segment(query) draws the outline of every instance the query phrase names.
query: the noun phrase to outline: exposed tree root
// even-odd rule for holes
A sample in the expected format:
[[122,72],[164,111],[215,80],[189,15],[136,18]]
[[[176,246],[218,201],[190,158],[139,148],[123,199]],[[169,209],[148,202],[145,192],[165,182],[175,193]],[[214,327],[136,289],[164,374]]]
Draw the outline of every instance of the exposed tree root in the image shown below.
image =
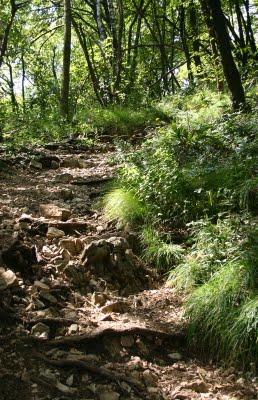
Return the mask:
[[73,324],[83,325],[87,325],[87,324],[80,321],[78,321],[71,319],[64,318],[50,317],[47,317],[43,318],[39,318],[28,320],[21,320],[22,323],[30,326],[35,324],[40,323],[55,325],[60,325],[65,326]]
[[42,378],[35,375],[31,375],[30,378],[30,380],[38,385],[56,392],[60,394],[60,393],[64,396],[71,398],[74,398],[74,393],[64,393],[64,391],[59,388],[55,383],[51,383]]
[[72,179],[71,184],[79,186],[90,185],[105,183],[114,179],[114,177],[96,177],[96,178],[84,180],[73,180]]
[[181,342],[185,340],[185,335],[182,333],[167,333],[167,332],[150,328],[141,327],[137,326],[123,327],[116,327],[100,328],[88,333],[80,335],[75,335],[64,337],[59,339],[47,340],[39,338],[31,338],[38,342],[43,342],[49,345],[57,346],[60,345],[73,345],[79,343],[85,342],[89,342],[100,339],[105,336],[132,335],[137,335],[145,337],[148,336],[153,336],[161,338],[167,340],[176,340]]
[[122,381],[128,384],[139,394],[144,390],[143,385],[139,382],[120,373],[113,371],[111,371],[103,367],[97,367],[80,360],[72,360],[68,359],[56,360],[50,359],[41,354],[37,352],[33,354],[39,359],[53,366],[63,368],[69,367],[81,369],[85,370],[95,375],[99,375],[113,382],[118,383]]

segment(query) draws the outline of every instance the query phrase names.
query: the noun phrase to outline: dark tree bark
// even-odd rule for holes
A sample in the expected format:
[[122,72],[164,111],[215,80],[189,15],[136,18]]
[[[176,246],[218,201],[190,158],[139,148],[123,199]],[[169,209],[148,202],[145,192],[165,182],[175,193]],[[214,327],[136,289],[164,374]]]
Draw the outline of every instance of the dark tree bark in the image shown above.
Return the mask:
[[235,0],[235,10],[237,18],[238,25],[239,37],[240,43],[242,48],[246,47],[245,46],[245,42],[243,29],[242,18],[242,13],[241,8],[239,2],[239,0]]
[[24,53],[23,50],[21,56],[22,72],[22,103],[23,113],[25,113],[26,108],[25,91],[25,81],[26,77],[25,68]]
[[220,0],[205,0],[211,12],[212,20],[216,36],[216,38],[221,58],[224,74],[230,91],[232,96],[232,104],[234,110],[238,110],[245,105],[245,95],[241,80],[240,75],[235,63],[232,53],[230,44],[230,40],[226,25],[225,17],[222,10]]
[[216,38],[216,36],[213,24],[210,10],[207,4],[206,0],[200,0],[201,4],[201,8],[204,18],[206,24],[208,29],[210,40],[210,44],[213,56],[214,64],[214,68],[216,76],[216,83],[218,92],[223,92],[224,88],[224,84],[223,80],[220,75],[220,69],[218,66],[220,60],[219,59],[219,53]]
[[251,18],[250,13],[250,2],[249,0],[245,0],[244,3],[246,14],[246,35],[247,41],[246,39],[247,44],[249,44],[252,51],[256,58],[257,60],[257,53],[256,55],[257,50],[256,45],[254,33],[253,31]]
[[81,27],[76,21],[73,17],[72,22],[79,41],[85,57],[89,70],[89,72],[93,87],[93,89],[97,99],[102,106],[106,106],[105,100],[102,95],[98,77],[95,70],[90,57],[89,51],[87,46],[86,37]]
[[200,42],[198,28],[198,20],[196,7],[194,2],[191,2],[189,8],[189,21],[191,33],[192,46],[193,52],[193,58],[197,71],[199,72],[201,64],[200,51]]
[[8,62],[7,64],[9,71],[9,78],[8,82],[9,90],[11,101],[12,106],[12,110],[14,113],[19,110],[17,109],[19,108],[17,100],[15,94],[14,90],[14,86],[13,73],[12,64]]
[[57,46],[54,46],[52,51],[53,51],[52,59],[51,60],[51,64],[53,77],[55,81],[57,86],[58,86],[58,79],[56,69],[56,54]]
[[11,10],[11,16],[9,21],[7,24],[6,28],[5,28],[2,40],[0,42],[0,68],[1,68],[3,61],[5,55],[7,50],[9,36],[13,25],[16,13],[18,9],[19,8],[15,2],[15,0],[10,0]]
[[193,85],[193,75],[191,61],[191,57],[187,41],[186,33],[185,18],[185,8],[182,4],[179,9],[179,28],[182,45],[182,46],[186,61],[188,73],[188,78],[190,86],[192,83]]
[[69,120],[69,98],[70,78],[70,74],[71,52],[71,23],[72,19],[71,12],[71,0],[64,0],[64,36],[63,59],[63,66],[62,81],[61,88],[60,107],[62,116],[68,120]]

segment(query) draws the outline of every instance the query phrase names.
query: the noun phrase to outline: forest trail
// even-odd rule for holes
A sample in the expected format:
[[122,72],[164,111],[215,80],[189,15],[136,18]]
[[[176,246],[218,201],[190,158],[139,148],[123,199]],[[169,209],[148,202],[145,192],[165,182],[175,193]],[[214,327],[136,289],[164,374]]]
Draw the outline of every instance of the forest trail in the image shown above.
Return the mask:
[[115,176],[116,166],[110,162],[114,155],[111,149],[104,152],[100,149],[93,152],[66,145],[57,147],[53,145],[38,149],[29,155],[24,153],[14,158],[2,159],[0,173],[1,194],[0,209],[0,239],[2,250],[2,258],[0,266],[0,400],[52,400],[71,399],[75,400],[178,399],[218,399],[225,400],[258,398],[254,386],[232,368],[225,370],[196,359],[188,353],[185,340],[181,301],[139,257],[139,240],[134,232],[121,230],[115,221],[106,221],[101,213],[95,210],[96,200],[105,191],[106,183]]

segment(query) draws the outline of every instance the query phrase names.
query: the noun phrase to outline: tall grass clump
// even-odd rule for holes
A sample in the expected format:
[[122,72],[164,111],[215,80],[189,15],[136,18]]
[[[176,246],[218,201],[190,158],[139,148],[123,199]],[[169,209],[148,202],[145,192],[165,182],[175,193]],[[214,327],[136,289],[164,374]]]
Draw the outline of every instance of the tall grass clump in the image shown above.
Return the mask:
[[207,218],[188,224],[191,228],[191,235],[188,241],[189,249],[183,260],[178,267],[171,271],[168,281],[173,286],[180,290],[188,292],[205,283],[211,279],[213,275],[221,269],[226,262],[233,261],[239,258],[240,254],[240,245],[243,239],[239,229],[241,223],[238,217],[233,218],[224,216],[224,218],[219,218],[215,223]]
[[129,224],[135,224],[140,223],[143,219],[145,212],[144,206],[140,202],[134,195],[132,192],[126,191],[120,188],[111,190],[103,199],[104,212],[108,219],[117,219],[120,223],[124,225]]
[[[214,235],[214,242],[210,240],[207,230],[207,224],[205,224],[203,230],[200,228],[195,237],[195,242],[182,264],[177,267],[171,274],[170,278],[173,285],[188,291],[188,299],[186,305],[186,316],[189,321],[189,343],[218,359],[225,359],[229,362],[240,363],[242,367],[247,367],[252,362],[257,362],[257,331],[258,321],[257,316],[258,288],[258,242],[257,238],[258,228],[257,220],[250,216],[243,216],[243,218],[235,217],[228,218],[223,221],[218,221],[212,228],[211,240]],[[207,239],[205,248],[200,236]],[[216,243],[216,230],[219,230]]]
[[79,112],[77,117],[79,121],[83,121],[88,125],[88,129],[91,130],[100,136],[103,134],[108,134],[110,138],[123,135],[129,138],[131,134],[137,131],[142,131],[148,128],[156,126],[162,121],[168,121],[168,116],[162,110],[156,107],[146,106],[140,106],[136,108],[129,105],[113,105],[105,108],[95,107],[90,107],[86,110],[82,108]]
[[239,311],[231,328],[230,335],[228,335],[229,339],[229,347],[231,350],[231,356],[232,360],[236,360],[242,364],[242,367],[250,366],[254,365],[253,362],[255,360],[257,368],[258,352],[258,292],[254,296],[244,302]]
[[175,244],[169,240],[165,240],[156,230],[149,226],[146,226],[143,230],[141,234],[143,244],[144,248],[143,252],[143,256],[146,261],[152,264],[160,270],[166,272],[181,261],[184,253],[184,249],[180,244]]

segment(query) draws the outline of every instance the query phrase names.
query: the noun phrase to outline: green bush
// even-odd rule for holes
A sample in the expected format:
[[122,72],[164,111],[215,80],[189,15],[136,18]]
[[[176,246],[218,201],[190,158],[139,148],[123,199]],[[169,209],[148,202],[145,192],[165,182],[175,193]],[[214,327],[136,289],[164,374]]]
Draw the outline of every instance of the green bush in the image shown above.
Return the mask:
[[243,234],[240,229],[241,223],[238,217],[221,218],[217,220],[215,223],[208,219],[200,220],[194,223],[190,224],[191,228],[191,236],[189,240],[189,249],[182,263],[176,269],[172,270],[169,276],[169,283],[180,290],[189,291],[207,282],[217,272],[222,268],[224,264],[238,259],[241,251],[240,245],[243,240]]
[[257,329],[258,321],[257,317],[258,285],[258,242],[257,238],[258,228],[257,220],[252,217],[245,216],[241,217],[231,217],[213,223],[207,220],[201,223],[194,235],[193,244],[184,260],[170,275],[170,282],[174,287],[188,291],[188,299],[186,305],[186,316],[189,321],[189,336],[190,344],[212,355],[217,359],[223,358],[231,362],[241,363],[243,367],[248,367],[249,363],[257,361]]
[[[251,210],[255,209],[255,203],[257,188],[256,168],[258,159],[258,152],[254,153],[253,149],[257,147],[257,128],[253,120],[258,118],[254,115],[249,116],[235,115],[230,119],[218,121],[217,126],[207,127],[206,123],[193,134],[182,128],[175,127],[173,123],[167,127],[160,129],[154,137],[145,142],[138,152],[128,153],[119,178],[120,186],[127,190],[133,190],[135,194],[148,208],[150,215],[154,219],[171,226],[183,226],[206,215],[212,216],[222,212],[239,211],[240,209]],[[241,126],[241,136],[237,136],[236,128],[240,131]]]
[[81,109],[78,115],[78,121],[84,121],[88,125],[88,129],[96,133],[101,136],[103,134],[108,134],[111,141],[114,136],[119,136],[123,135],[128,137],[136,131],[142,131],[146,128],[159,125],[161,121],[168,119],[165,113],[154,107],[139,107],[138,109],[128,106],[113,105],[106,108],[94,107],[87,110]]
[[80,105],[77,113],[69,123],[60,119],[58,104],[54,104],[52,108],[48,109],[43,113],[39,106],[35,105],[32,109],[26,110],[26,114],[8,115],[6,111],[0,114],[0,128],[3,132],[3,138],[8,146],[18,147],[30,144],[34,145],[54,141],[59,141],[74,136],[78,137],[84,144],[91,145],[98,142],[98,140],[107,134],[110,141],[120,138],[130,138],[134,133],[139,131],[142,133],[146,128],[158,126],[168,119],[166,114],[154,106],[142,106],[135,110],[133,107],[122,105],[115,105],[104,108],[94,105]]
[[[257,115],[254,110],[252,114],[222,114],[227,102],[225,97],[220,98],[217,94],[217,104],[209,103],[209,98],[207,93],[205,102],[201,96],[190,96],[190,104],[195,104],[197,125],[190,118],[189,125],[185,124],[187,109],[187,98],[180,99],[174,114],[174,119],[168,126],[158,129],[153,136],[146,140],[138,151],[130,149],[122,158],[121,153],[119,161],[123,163],[118,180],[118,186],[133,193],[148,211],[148,221],[155,225],[160,224],[169,227],[183,227],[192,221],[200,219],[206,216],[213,217],[224,212],[257,211],[257,203],[258,123]],[[215,117],[211,120],[210,114],[214,108],[218,110]],[[210,96],[210,102],[215,97]]]
[[[148,262],[159,268],[170,269],[169,282],[174,287],[187,294],[186,315],[189,322],[189,339],[191,344],[218,359],[223,358],[247,368],[250,362],[257,363],[258,345],[257,333],[258,319],[257,303],[258,289],[258,247],[257,242],[258,180],[257,176],[258,154],[258,119],[255,107],[249,114],[227,112],[228,100],[226,96],[212,95],[207,91],[197,95],[183,96],[160,106],[173,120],[165,127],[160,128],[136,151],[128,148],[126,154],[119,153],[119,161],[123,164],[119,174],[118,185],[123,192],[133,194],[133,199],[141,204],[145,211],[142,215],[142,223],[138,228],[142,230],[143,254]],[[181,242],[173,240],[174,231],[182,232]],[[120,206],[113,208],[113,216],[119,216]]]

